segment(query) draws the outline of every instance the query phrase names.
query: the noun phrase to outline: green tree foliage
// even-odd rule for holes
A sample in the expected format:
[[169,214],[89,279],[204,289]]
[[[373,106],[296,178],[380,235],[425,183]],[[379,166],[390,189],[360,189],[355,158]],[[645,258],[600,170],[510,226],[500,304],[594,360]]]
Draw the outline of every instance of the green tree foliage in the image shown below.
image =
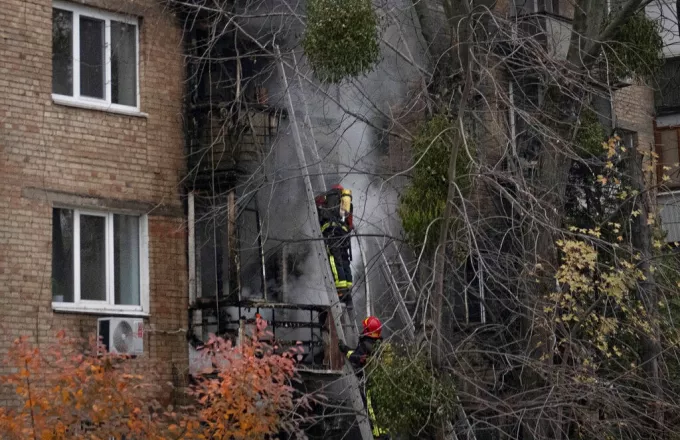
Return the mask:
[[662,56],[663,41],[661,37],[659,23],[647,17],[643,10],[632,15],[628,21],[618,29],[612,42],[605,46],[605,54],[613,69],[615,75],[621,78],[631,75],[638,79],[647,79],[653,76],[660,68],[663,62]]
[[369,365],[369,390],[377,419],[380,425],[386,427],[390,432],[416,435],[438,425],[445,420],[450,420],[454,417],[456,391],[452,377],[433,373],[427,357],[422,353],[414,353],[406,347],[383,343],[379,356],[373,359]]
[[302,42],[305,53],[317,77],[324,82],[336,83],[348,78],[360,76],[372,70],[380,55],[378,36],[378,18],[370,0],[309,0],[307,12],[307,26]]
[[[438,115],[424,124],[419,134],[413,142],[413,152],[415,163],[412,172],[412,181],[400,200],[399,213],[407,238],[415,247],[420,247],[427,243],[431,245],[437,241],[439,226],[433,222],[443,215],[448,189],[448,166],[454,140],[454,128],[448,118],[443,115]],[[456,181],[463,194],[470,186],[469,169],[470,164],[465,148],[460,148],[457,160]]]
[[595,112],[589,108],[584,108],[580,116],[580,123],[576,138],[576,151],[584,158],[600,157],[603,152],[602,144],[606,139],[606,133]]

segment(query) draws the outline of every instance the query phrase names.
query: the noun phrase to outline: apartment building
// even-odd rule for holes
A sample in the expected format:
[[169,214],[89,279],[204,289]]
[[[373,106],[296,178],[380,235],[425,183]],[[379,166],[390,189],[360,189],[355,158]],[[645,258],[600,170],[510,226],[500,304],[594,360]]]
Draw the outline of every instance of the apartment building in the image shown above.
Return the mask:
[[663,227],[666,232],[666,241],[671,242],[680,241],[680,180],[680,60],[680,37],[678,31],[677,7],[676,3],[666,0],[662,0],[648,6],[646,10],[649,17],[659,20],[660,26],[660,32],[664,42],[664,63],[655,83],[655,98],[654,103],[655,117],[654,121],[656,154],[658,155],[657,177],[658,193],[657,198],[658,204],[661,209],[660,215]]
[[[181,114],[182,110],[184,67],[180,26],[170,11],[156,0],[89,0],[74,2],[55,0],[7,0],[0,15],[0,249],[0,358],[18,336],[28,335],[33,342],[44,343],[63,328],[71,335],[86,337],[96,333],[100,317],[130,318],[140,360],[150,362],[164,384],[187,372],[187,294],[186,235],[180,183],[185,171]],[[0,389],[0,405],[12,403],[12,390]]]

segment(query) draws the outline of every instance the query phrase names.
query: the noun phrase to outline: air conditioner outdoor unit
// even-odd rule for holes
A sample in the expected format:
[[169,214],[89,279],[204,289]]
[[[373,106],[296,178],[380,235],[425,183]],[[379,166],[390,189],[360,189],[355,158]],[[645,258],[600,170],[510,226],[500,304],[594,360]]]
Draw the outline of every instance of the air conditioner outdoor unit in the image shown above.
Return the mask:
[[109,353],[135,355],[143,354],[143,340],[144,328],[143,319],[107,317],[98,319],[98,337]]

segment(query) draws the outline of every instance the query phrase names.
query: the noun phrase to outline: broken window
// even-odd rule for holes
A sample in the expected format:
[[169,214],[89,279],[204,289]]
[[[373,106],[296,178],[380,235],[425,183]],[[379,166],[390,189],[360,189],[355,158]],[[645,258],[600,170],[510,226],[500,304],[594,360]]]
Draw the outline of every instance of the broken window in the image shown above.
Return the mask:
[[266,298],[266,286],[263,281],[265,274],[263,248],[262,250],[260,218],[254,200],[245,206],[240,207],[240,214],[237,221],[239,234],[238,236],[241,283],[241,299]]
[[235,259],[233,245],[230,246],[230,233],[235,235],[236,231],[230,231],[229,222],[229,203],[227,198],[218,197],[213,199],[197,199],[196,206],[195,222],[196,268],[197,279],[196,288],[198,298],[222,298],[230,296],[236,292],[238,287],[236,276]]

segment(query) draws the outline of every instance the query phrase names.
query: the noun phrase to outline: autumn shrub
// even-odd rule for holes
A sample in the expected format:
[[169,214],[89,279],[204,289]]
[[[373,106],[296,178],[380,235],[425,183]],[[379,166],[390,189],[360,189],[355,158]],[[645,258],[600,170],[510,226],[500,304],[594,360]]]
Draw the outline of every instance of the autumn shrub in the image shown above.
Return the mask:
[[257,317],[254,334],[243,337],[241,343],[235,347],[230,341],[212,336],[207,342],[204,351],[214,367],[198,378],[198,382],[190,391],[199,403],[198,413],[202,426],[199,433],[208,439],[231,439],[235,440],[262,439],[268,434],[285,432],[294,437],[304,437],[300,429],[301,412],[310,408],[304,396],[296,396],[292,383],[297,377],[295,360],[302,348],[296,347],[279,353],[279,347],[268,342],[273,335],[266,330],[267,322]]
[[15,372],[1,378],[2,383],[12,386],[22,404],[16,409],[0,409],[0,438],[8,440],[38,439],[45,440],[130,438],[163,439],[175,439],[162,428],[166,423],[160,409],[149,396],[152,387],[148,378],[132,372],[132,365],[119,356],[100,352],[95,339],[91,339],[88,348],[83,350],[79,341],[68,337],[63,331],[57,334],[56,341],[40,349],[30,344],[25,337],[15,341],[7,357],[8,366]]
[[279,354],[277,346],[268,344],[265,339],[272,337],[266,330],[267,323],[258,318],[254,334],[243,338],[242,343],[236,346],[221,338],[212,336],[203,349],[214,368],[200,376],[187,392],[196,398],[196,406],[178,409],[161,407],[153,397],[158,390],[148,368],[141,375],[135,372],[140,366],[123,356],[107,353],[93,336],[85,349],[80,341],[67,337],[64,331],[58,333],[55,342],[37,347],[29,343],[27,338],[18,339],[13,345],[5,362],[12,372],[0,378],[0,383],[14,388],[17,397],[21,404],[15,408],[0,408],[0,440],[38,439],[43,440],[86,440],[133,439],[160,440],[227,439],[231,440],[262,439],[286,431],[290,436],[304,437],[298,425],[303,420],[301,412],[309,408],[304,397],[296,395],[291,383],[296,377],[295,357],[301,349],[296,347]]

